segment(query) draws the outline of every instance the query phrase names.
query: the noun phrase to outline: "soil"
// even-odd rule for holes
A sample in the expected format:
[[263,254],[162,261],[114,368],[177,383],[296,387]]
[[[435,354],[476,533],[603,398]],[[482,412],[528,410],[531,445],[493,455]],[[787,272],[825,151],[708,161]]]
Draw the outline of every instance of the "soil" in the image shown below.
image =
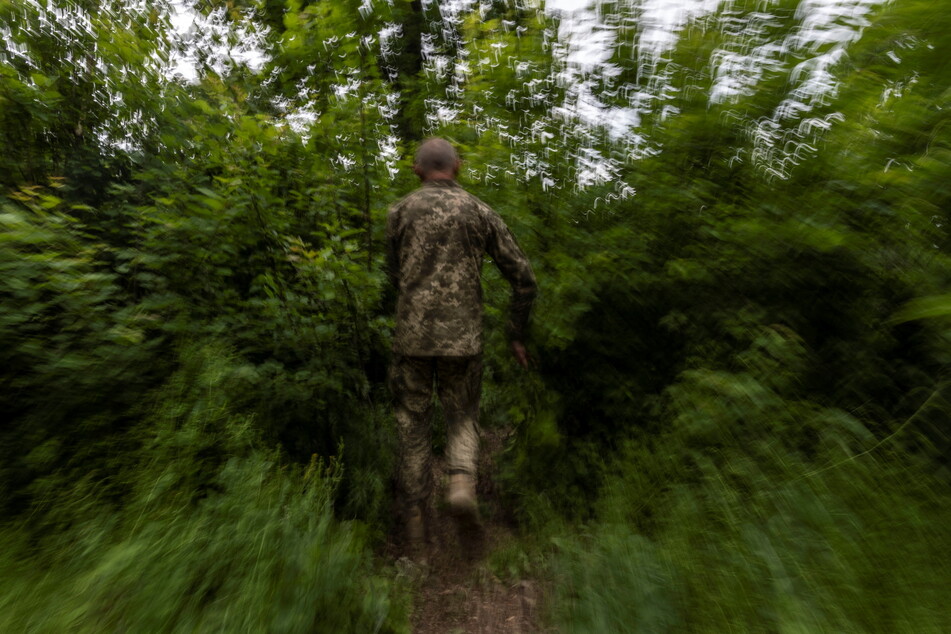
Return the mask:
[[441,461],[435,459],[433,480],[436,484],[428,519],[427,565],[425,569],[416,567],[405,558],[396,535],[387,550],[408,576],[416,576],[412,618],[413,632],[417,634],[498,633],[526,633],[544,631],[539,622],[539,603],[543,587],[534,579],[502,580],[494,575],[488,561],[493,551],[514,539],[514,525],[501,503],[495,483],[495,458],[504,446],[507,430],[483,430],[477,489],[483,526],[482,537],[460,532],[444,504],[447,480]]

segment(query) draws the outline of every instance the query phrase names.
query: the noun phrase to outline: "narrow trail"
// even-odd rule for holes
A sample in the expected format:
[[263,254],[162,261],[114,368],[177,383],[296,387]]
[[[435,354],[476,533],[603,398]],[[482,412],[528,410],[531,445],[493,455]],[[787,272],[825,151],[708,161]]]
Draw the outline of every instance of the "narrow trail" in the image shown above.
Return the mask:
[[507,434],[504,430],[483,430],[477,489],[485,532],[483,547],[477,556],[469,557],[462,545],[454,522],[446,511],[444,500],[446,489],[443,466],[438,459],[434,465],[434,481],[436,485],[430,510],[428,554],[428,574],[416,584],[413,602],[412,625],[415,634],[480,633],[523,633],[544,631],[539,623],[539,606],[542,586],[534,579],[502,580],[495,576],[488,562],[493,552],[514,539],[513,527],[502,506],[495,483],[495,459],[502,448]]

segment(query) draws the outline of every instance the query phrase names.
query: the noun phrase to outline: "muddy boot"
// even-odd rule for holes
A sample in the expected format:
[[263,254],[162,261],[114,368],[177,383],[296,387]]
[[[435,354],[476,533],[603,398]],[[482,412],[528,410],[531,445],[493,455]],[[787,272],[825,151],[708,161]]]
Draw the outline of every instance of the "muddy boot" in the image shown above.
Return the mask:
[[475,523],[479,523],[477,501],[475,489],[475,480],[472,476],[462,473],[451,474],[447,498],[447,502],[451,512],[457,519]]
[[471,560],[477,559],[482,554],[484,538],[483,529],[479,516],[478,505],[475,490],[475,479],[469,474],[452,474],[450,478],[449,489],[447,497],[449,508],[456,521],[459,537],[465,556]]

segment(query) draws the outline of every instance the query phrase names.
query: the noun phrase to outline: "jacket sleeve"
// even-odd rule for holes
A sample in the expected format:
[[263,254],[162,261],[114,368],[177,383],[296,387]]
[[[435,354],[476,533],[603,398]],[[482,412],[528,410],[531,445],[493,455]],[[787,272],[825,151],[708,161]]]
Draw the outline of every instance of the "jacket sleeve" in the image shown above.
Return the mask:
[[513,341],[520,341],[525,338],[531,310],[537,291],[536,281],[530,263],[501,217],[491,209],[487,209],[488,229],[486,244],[486,251],[493,259],[504,278],[508,281],[512,288],[509,316],[507,327],[509,339]]
[[386,272],[389,280],[394,289],[399,289],[399,279],[400,275],[399,268],[399,238],[396,231],[397,221],[397,216],[395,209],[391,209],[387,215],[385,238],[386,246]]

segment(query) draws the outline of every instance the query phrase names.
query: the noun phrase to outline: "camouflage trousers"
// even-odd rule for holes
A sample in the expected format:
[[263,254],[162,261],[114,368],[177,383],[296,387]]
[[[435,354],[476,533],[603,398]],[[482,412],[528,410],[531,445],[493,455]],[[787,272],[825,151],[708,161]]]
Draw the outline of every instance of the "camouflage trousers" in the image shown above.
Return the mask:
[[447,436],[445,453],[448,472],[476,474],[479,443],[478,419],[482,372],[482,355],[459,357],[415,357],[395,355],[390,370],[389,378],[400,445],[399,481],[405,504],[412,504],[426,500],[432,489],[432,420],[434,385],[445,415]]

